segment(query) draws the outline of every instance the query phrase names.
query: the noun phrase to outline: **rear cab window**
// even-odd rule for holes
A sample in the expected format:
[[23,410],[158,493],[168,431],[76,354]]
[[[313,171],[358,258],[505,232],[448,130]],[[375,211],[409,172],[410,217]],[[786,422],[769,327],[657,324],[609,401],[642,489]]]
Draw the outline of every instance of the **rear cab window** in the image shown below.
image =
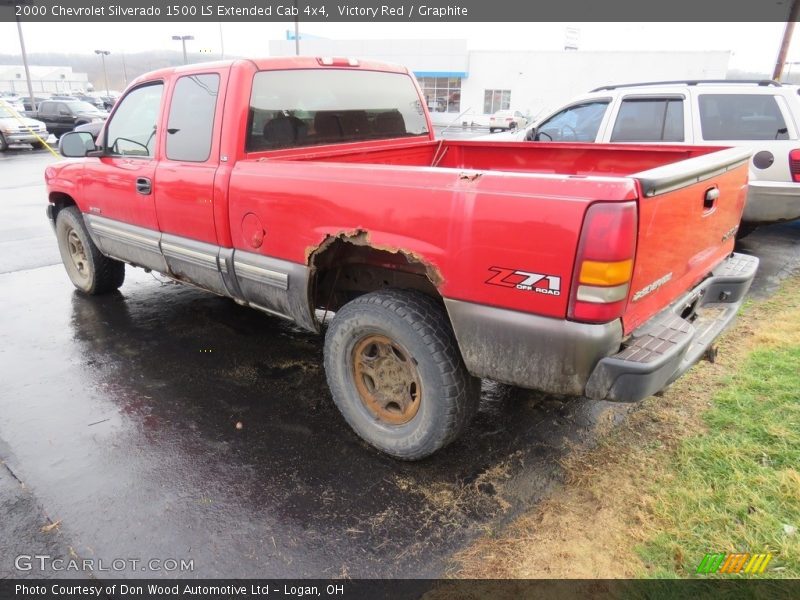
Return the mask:
[[255,74],[251,96],[246,141],[246,152],[252,152],[299,147],[415,136],[427,136],[429,132],[422,103],[413,80],[408,74],[339,69],[298,69],[289,70],[262,71]]
[[781,106],[785,104],[782,98],[769,94],[718,94],[702,93],[697,96],[701,130],[703,139],[709,141],[740,140],[782,140],[789,139],[789,133]]
[[684,98],[680,96],[650,96],[648,97],[625,97],[620,104],[614,123],[610,138],[610,142],[685,142],[685,127]]

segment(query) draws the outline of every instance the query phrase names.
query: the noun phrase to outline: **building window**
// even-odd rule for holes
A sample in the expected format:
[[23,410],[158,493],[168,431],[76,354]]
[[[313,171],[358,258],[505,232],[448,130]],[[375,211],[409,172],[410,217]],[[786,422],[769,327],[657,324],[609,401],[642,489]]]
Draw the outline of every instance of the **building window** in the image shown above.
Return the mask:
[[493,114],[500,110],[510,110],[510,104],[511,90],[485,90],[484,97],[484,114]]
[[418,77],[418,81],[425,97],[428,108],[430,112],[439,112],[460,113],[461,87],[461,77]]

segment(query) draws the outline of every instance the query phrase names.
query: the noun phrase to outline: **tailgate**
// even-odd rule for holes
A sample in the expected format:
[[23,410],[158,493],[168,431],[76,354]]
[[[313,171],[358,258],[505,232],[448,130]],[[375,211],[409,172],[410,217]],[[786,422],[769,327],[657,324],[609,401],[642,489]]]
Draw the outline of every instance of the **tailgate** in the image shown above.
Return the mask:
[[738,148],[725,149],[634,174],[639,186],[639,216],[637,249],[627,308],[623,318],[624,332],[628,333],[668,306],[706,277],[713,268],[732,252],[736,232],[746,200],[749,151]]

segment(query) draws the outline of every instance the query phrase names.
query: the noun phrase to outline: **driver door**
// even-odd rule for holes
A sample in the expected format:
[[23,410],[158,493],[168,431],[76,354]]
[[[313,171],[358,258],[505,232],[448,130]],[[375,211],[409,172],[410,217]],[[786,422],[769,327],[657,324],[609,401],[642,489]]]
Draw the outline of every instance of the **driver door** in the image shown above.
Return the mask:
[[100,158],[86,158],[82,191],[85,220],[99,246],[106,254],[141,266],[163,271],[166,267],[160,251],[158,225],[153,191],[157,157],[157,129],[161,114],[161,101],[164,85],[161,81],[145,83],[133,89],[122,98],[104,129],[104,154]]

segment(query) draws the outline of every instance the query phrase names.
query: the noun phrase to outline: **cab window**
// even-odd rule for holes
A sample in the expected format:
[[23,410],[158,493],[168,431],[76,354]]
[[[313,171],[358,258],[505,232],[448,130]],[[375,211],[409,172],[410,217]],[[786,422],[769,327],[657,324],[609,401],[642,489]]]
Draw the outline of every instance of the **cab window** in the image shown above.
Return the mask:
[[169,160],[196,162],[204,162],[209,158],[212,142],[214,121],[220,78],[219,74],[200,74],[182,77],[177,81],[173,94],[167,125],[166,156]]
[[107,127],[107,153],[115,156],[153,157],[154,143],[156,137],[156,128],[163,89],[163,84],[159,82],[139,87],[127,94],[121,101]]
[[609,100],[601,100],[571,106],[558,113],[542,123],[536,130],[535,141],[562,141],[595,142],[601,122],[609,104]]

